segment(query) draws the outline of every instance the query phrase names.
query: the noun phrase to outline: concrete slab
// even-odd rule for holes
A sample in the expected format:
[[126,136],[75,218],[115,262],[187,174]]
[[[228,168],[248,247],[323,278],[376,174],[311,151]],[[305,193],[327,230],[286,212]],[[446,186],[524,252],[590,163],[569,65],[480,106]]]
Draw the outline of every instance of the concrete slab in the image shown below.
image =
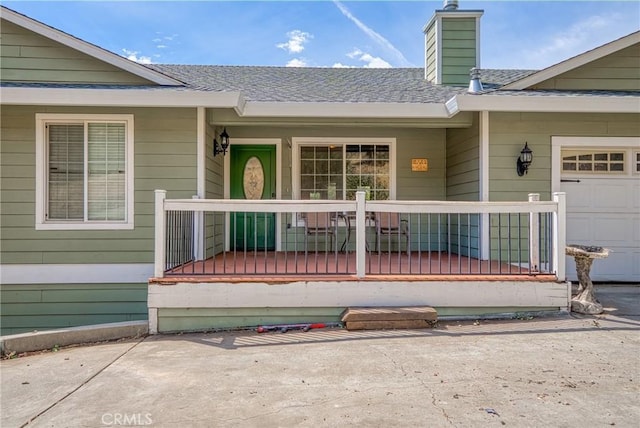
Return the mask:
[[[640,307],[621,316],[609,312],[597,317],[576,316],[502,321],[441,322],[434,330],[348,331],[336,329],[257,334],[251,331],[151,336],[141,341],[64,349],[56,352],[2,361],[0,366],[2,377],[2,426],[21,426],[32,419],[31,426],[56,427],[134,425],[171,427],[414,426],[543,426],[566,427],[600,426],[637,427],[640,420]],[[598,294],[616,310],[622,306],[615,298],[618,292]]]
[[0,427],[19,427],[71,394],[111,364],[135,345],[138,341],[124,341],[117,343],[112,343],[64,349],[54,352],[49,352],[0,361],[0,373],[1,377],[0,390]]

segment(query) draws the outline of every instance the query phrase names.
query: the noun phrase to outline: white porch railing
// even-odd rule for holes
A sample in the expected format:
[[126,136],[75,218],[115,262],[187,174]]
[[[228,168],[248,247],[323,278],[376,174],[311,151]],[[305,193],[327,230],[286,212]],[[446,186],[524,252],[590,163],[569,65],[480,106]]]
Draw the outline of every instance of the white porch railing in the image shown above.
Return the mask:
[[564,193],[554,193],[552,201],[539,201],[539,195],[531,194],[528,201],[514,202],[381,201],[365,201],[365,192],[357,192],[356,201],[312,200],[208,200],[193,199],[167,200],[165,191],[156,190],[155,277],[206,275],[216,276],[353,275],[359,277],[384,274],[421,275],[467,274],[476,275],[525,275],[552,274],[564,281],[565,211]]

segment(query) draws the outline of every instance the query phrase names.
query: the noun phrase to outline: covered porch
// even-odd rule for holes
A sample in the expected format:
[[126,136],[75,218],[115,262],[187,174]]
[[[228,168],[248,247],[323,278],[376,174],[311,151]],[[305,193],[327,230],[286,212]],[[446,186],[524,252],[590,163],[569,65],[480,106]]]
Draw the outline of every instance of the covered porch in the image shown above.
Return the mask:
[[168,200],[163,191],[156,191],[155,276],[149,280],[149,312],[151,332],[246,327],[272,322],[335,321],[341,311],[350,306],[390,306],[429,305],[445,316],[493,316],[500,314],[525,312],[566,311],[570,290],[564,278],[564,193],[554,194],[553,201],[539,201],[538,195],[532,194],[526,202],[367,201],[364,192],[357,192],[355,200]]

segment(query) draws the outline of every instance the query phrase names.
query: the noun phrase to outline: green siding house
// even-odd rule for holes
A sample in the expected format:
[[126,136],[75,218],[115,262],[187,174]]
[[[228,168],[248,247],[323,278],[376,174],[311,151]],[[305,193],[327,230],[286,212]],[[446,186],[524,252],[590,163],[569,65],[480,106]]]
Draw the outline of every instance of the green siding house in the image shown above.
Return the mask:
[[[4,7],[0,8],[0,289],[1,335],[73,326],[149,319],[151,332],[252,326],[267,322],[335,321],[347,306],[432,305],[444,316],[483,315],[535,311],[567,311],[570,282],[576,279],[573,260],[564,256],[564,243],[599,245],[613,250],[609,257],[594,264],[593,280],[640,283],[640,31],[543,70],[483,70],[480,63],[480,10],[439,9],[425,26],[425,68],[355,69],[165,65],[140,65]],[[529,169],[517,171],[516,162],[526,145],[534,153]],[[392,213],[399,220],[385,224]]]

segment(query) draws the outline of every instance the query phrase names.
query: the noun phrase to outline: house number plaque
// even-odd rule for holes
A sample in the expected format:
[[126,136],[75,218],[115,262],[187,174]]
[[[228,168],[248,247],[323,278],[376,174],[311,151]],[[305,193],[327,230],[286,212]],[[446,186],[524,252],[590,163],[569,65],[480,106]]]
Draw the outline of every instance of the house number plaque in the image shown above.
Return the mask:
[[416,172],[424,172],[428,171],[428,159],[424,158],[412,158],[411,161],[411,165],[412,171]]

